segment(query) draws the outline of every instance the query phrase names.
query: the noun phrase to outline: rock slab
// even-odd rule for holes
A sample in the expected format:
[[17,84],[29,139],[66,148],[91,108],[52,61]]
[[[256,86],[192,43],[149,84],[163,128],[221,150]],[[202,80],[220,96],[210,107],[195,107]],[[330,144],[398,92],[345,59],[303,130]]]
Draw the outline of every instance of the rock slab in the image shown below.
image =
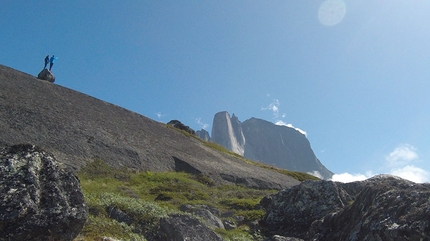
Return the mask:
[[38,148],[33,145],[26,144],[0,148],[0,240],[72,240],[80,233],[87,219],[88,211],[80,186],[79,181],[75,175],[63,169],[53,155]]
[[160,241],[185,241],[183,240],[192,241],[201,241],[205,240],[209,241],[224,241],[221,237],[197,219],[192,217],[188,215],[178,214],[174,214],[160,220]]

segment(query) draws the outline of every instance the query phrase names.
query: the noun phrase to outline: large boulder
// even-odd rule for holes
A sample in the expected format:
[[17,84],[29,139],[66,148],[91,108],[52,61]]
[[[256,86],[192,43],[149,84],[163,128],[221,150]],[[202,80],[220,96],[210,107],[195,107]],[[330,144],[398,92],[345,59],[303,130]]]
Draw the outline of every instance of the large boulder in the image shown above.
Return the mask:
[[43,69],[38,75],[38,79],[44,80],[48,81],[52,83],[55,82],[55,77],[51,71],[47,69]]
[[322,219],[313,223],[306,240],[348,240],[352,241],[367,240],[383,240],[387,241],[402,240],[430,240],[430,184],[418,184],[393,176],[378,176],[364,182],[366,184],[357,197],[352,205],[348,206],[339,212],[328,215]]
[[168,217],[160,219],[160,231],[159,235],[160,237],[160,241],[185,241],[183,240],[192,241],[201,241],[205,240],[216,241],[224,241],[221,237],[197,219],[192,217],[188,215],[178,214],[173,214]]
[[0,148],[0,230],[0,240],[68,240],[72,240],[80,233],[87,219],[87,208],[80,187],[79,181],[75,175],[63,169],[54,156],[32,145],[17,145],[10,147]]
[[349,195],[337,183],[329,181],[307,181],[298,185],[281,191],[267,199],[262,199],[262,205],[266,210],[266,214],[261,222],[261,224],[268,234],[275,234],[290,237],[304,238],[312,223],[316,220],[320,219],[329,214],[343,208],[352,201]]

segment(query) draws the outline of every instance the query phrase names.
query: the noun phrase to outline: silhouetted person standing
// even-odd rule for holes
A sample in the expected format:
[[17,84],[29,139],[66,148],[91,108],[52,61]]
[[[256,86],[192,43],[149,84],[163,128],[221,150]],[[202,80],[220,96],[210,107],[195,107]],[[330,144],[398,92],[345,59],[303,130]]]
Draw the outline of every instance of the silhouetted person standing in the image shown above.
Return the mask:
[[59,58],[55,57],[54,58],[54,54],[50,59],[50,66],[49,70],[51,70],[55,60]]
[[45,62],[44,68],[45,70],[49,62],[49,55],[47,55],[44,60]]

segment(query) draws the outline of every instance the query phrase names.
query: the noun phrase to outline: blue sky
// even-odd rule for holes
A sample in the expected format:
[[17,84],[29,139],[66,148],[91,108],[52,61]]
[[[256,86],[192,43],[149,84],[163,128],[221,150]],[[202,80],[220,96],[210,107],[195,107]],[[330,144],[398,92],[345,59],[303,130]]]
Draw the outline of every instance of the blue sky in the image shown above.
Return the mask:
[[0,9],[0,44],[1,48],[0,63],[35,76],[43,67],[43,58],[48,54],[58,57],[53,68],[57,84],[73,89],[126,108],[161,122],[177,119],[197,130],[204,126],[210,133],[213,115],[221,110],[234,114],[242,121],[254,117],[277,123],[290,124],[305,131],[316,155],[326,167],[336,173],[336,180],[358,179],[381,173],[396,174],[419,182],[430,181],[430,26],[429,22],[430,0],[364,0],[344,1],[340,0],[282,1],[225,0],[209,1],[205,0],[183,1],[170,0],[82,1],[36,1],[4,0]]

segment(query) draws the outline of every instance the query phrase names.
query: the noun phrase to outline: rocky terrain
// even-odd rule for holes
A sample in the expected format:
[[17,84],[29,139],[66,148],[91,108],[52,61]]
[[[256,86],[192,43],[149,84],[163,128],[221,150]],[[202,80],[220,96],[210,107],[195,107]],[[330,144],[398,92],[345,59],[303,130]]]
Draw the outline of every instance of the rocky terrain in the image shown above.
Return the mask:
[[207,137],[208,133],[203,130],[196,133],[202,138],[209,139],[246,158],[290,170],[312,173],[317,173],[325,179],[330,179],[333,173],[326,168],[318,159],[315,155],[306,136],[295,129],[290,127],[276,125],[270,122],[256,118],[252,118],[242,122],[233,114],[231,117],[226,111],[215,114],[212,127],[212,133],[210,138]]
[[1,195],[0,202],[0,240],[67,240],[71,241],[80,233],[87,219],[88,211],[80,186],[79,181],[75,175],[65,170],[52,154],[46,152],[32,145],[14,145],[13,147],[0,148],[0,191]]
[[394,176],[380,175],[365,181],[345,184],[328,181],[304,182],[297,186],[285,189],[274,195],[263,199],[261,203],[265,208],[267,212],[261,223],[268,236],[275,235],[303,240],[348,240],[352,241],[371,240],[430,240],[430,184],[418,184]]
[[[430,240],[430,183],[418,184],[394,176],[382,175],[361,182],[343,183],[322,180],[301,182],[274,169],[264,168],[196,137],[189,128],[178,121],[163,124],[119,107],[4,66],[0,67],[0,240],[116,240],[117,236],[129,240],[167,241],[186,240],[314,241],[343,240],[357,241],[366,240]],[[282,142],[278,147],[299,158],[309,160],[314,164],[320,163],[311,152],[309,143],[303,135],[290,128],[277,127],[258,119],[251,119],[241,123],[235,116],[231,118],[225,113],[218,116],[225,122],[231,122],[218,130],[228,135],[224,143],[245,156],[249,145],[256,160],[269,153],[268,145],[275,145],[269,139],[281,138]],[[266,135],[260,142],[252,130],[254,129]]]
[[185,134],[168,125],[157,122],[133,112],[61,86],[31,76],[4,66],[0,67],[0,145],[12,145],[22,143],[29,143],[39,146],[52,153],[69,168],[77,171],[81,167],[97,158],[102,160],[116,167],[124,167],[136,170],[161,171],[183,171],[195,174],[201,173],[209,177],[218,184],[227,183],[239,183],[250,187],[261,188],[279,189],[298,184],[297,180],[274,171],[248,164],[239,158],[227,153],[215,150],[194,136]]

